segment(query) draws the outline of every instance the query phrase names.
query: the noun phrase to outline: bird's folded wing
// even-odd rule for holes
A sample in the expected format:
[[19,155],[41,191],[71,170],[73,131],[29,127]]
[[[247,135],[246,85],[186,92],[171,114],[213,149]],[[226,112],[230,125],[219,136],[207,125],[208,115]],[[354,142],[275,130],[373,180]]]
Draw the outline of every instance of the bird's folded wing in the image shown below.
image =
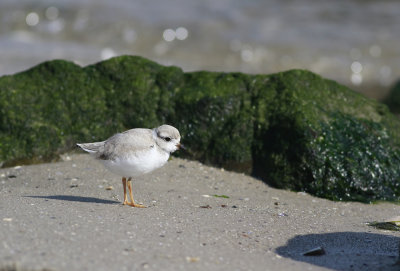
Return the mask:
[[122,154],[131,155],[135,155],[140,152],[148,150],[153,147],[154,147],[155,143],[152,134],[152,130],[148,129],[132,129],[125,132],[117,134],[105,141],[103,154],[101,154],[99,158],[105,160],[112,160]]

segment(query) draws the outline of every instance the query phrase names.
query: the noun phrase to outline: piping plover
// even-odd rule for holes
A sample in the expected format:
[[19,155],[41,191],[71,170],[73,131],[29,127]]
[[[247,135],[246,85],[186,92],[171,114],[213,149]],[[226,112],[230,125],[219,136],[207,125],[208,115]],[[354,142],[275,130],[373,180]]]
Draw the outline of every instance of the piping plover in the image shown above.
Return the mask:
[[[107,169],[116,174],[122,176],[122,181],[124,192],[124,200],[123,204],[135,207],[146,207],[140,204],[136,204],[133,199],[131,184],[132,178],[152,171],[164,165],[168,160],[171,153],[177,150],[181,147],[180,140],[180,134],[178,130],[172,126],[165,124],[153,129],[138,128],[129,130],[122,133],[118,133],[106,140],[101,142],[85,143],[76,144],[81,148],[102,162]],[[126,186],[128,186],[130,198],[130,203],[127,198]]]

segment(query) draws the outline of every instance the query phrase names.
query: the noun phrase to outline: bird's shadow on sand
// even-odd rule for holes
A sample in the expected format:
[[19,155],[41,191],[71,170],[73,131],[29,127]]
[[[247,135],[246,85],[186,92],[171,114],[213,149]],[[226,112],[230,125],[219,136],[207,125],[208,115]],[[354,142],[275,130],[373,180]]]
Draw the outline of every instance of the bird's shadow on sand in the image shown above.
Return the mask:
[[[299,235],[287,241],[287,244],[276,249],[277,254],[296,261],[304,262],[327,268],[334,270],[372,270],[386,270],[384,271],[400,270],[400,265],[398,265],[399,246],[400,238],[395,236],[374,233],[360,232],[335,232],[331,233]],[[319,256],[305,256],[304,253],[318,247],[322,247],[325,253]]]
[[38,198],[54,200],[69,201],[77,202],[90,203],[112,204],[117,204],[121,203],[117,201],[103,199],[90,197],[75,196],[69,195],[50,195],[48,196],[27,196],[25,197],[34,198]]

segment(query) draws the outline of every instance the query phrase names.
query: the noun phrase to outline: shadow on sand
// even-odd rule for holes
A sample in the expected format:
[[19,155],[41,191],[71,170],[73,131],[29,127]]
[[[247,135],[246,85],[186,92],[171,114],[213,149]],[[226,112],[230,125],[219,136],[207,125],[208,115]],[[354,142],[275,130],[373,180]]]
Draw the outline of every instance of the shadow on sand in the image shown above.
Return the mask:
[[[335,232],[337,233],[312,234],[297,236],[289,240],[285,246],[277,247],[276,252],[281,256],[295,260],[300,261],[335,270],[372,270],[385,270],[389,271],[400,270],[400,265],[398,265],[399,247],[400,238],[399,237],[373,233],[361,232]],[[317,247],[322,247],[326,254],[319,256],[303,256],[304,253]]]
[[49,196],[27,196],[25,197],[36,198],[49,199],[53,200],[72,201],[77,202],[92,203],[111,204],[120,204],[120,202],[111,200],[102,199],[90,197],[75,196],[69,195],[51,195]]

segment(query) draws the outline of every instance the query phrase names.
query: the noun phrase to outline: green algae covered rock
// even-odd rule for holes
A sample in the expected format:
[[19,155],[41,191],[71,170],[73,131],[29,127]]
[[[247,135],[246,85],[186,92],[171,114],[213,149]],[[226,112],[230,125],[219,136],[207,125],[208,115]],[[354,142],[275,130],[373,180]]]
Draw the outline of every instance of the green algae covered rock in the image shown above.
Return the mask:
[[390,91],[388,95],[383,102],[388,106],[391,111],[392,112],[397,115],[400,115],[400,80],[398,80],[393,86],[390,90]]
[[394,116],[389,113],[386,106],[364,97],[330,80],[325,80],[314,74],[303,71],[290,71],[269,76],[271,84],[264,91],[269,92],[276,91],[276,106],[266,106],[267,110],[274,108],[274,113],[269,119],[269,124],[261,127],[253,138],[259,143],[254,143],[253,156],[254,161],[261,161],[253,166],[253,174],[267,180],[275,186],[295,190],[302,190],[318,196],[336,200],[374,201],[379,199],[398,200],[400,170],[399,163],[399,123]]
[[5,166],[30,160],[46,161],[73,147],[76,142],[103,140],[116,132],[135,127],[155,127],[163,123],[174,125],[181,131],[183,142],[190,151],[179,154],[211,164],[249,173],[276,187],[308,192],[318,196],[336,200],[354,200],[368,202],[378,200],[400,200],[400,123],[388,110],[386,106],[362,96],[335,82],[324,79],[308,71],[296,70],[269,75],[249,75],[238,73],[195,72],[187,73],[176,67],[165,67],[140,57],[122,56],[82,68],[70,62],[60,60],[43,63],[27,71],[0,78],[0,159]]

